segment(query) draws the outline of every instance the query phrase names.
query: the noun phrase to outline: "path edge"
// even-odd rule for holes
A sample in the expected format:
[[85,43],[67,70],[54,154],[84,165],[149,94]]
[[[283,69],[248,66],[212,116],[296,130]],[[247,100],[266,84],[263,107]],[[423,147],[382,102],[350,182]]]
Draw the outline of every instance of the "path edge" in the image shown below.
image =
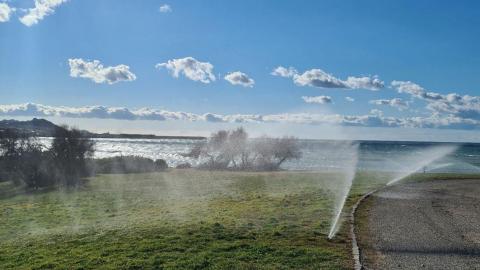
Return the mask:
[[350,235],[352,243],[352,252],[354,263],[354,270],[360,270],[365,269],[362,262],[361,255],[361,251],[358,245],[358,242],[357,237],[355,231],[355,218],[356,212],[361,203],[366,199],[379,190],[380,189],[375,189],[365,194],[356,202],[352,208],[350,216]]

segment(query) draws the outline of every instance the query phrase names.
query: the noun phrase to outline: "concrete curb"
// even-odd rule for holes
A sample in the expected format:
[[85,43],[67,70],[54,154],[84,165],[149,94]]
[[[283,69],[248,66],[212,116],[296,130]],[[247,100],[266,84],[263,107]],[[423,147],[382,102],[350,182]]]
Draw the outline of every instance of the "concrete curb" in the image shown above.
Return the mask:
[[376,189],[365,194],[358,200],[352,208],[351,214],[350,217],[350,234],[352,241],[352,253],[354,261],[354,269],[356,270],[360,270],[365,269],[365,268],[362,263],[361,256],[361,252],[360,250],[355,232],[355,217],[356,211],[360,204],[367,198],[376,192],[380,190],[381,189]]

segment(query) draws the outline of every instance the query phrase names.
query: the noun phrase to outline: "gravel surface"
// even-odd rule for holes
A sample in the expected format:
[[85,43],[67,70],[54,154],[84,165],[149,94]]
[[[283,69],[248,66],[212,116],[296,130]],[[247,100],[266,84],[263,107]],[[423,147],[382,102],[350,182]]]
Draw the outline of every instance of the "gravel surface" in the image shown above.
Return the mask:
[[376,193],[366,200],[363,207],[359,208],[360,215],[364,216],[364,221],[359,223],[359,244],[364,264],[366,269],[480,269],[480,180],[439,180],[425,182],[401,184],[393,186]]

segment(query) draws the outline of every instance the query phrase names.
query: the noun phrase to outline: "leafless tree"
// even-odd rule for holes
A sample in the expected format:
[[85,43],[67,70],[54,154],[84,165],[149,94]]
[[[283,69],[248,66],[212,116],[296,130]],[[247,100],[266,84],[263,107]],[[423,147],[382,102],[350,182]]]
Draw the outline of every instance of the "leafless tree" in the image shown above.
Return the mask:
[[284,138],[274,139],[273,146],[273,154],[275,162],[275,165],[277,168],[281,166],[281,164],[288,160],[297,159],[301,158],[302,154],[299,143],[297,138],[293,137],[282,137]]
[[248,135],[243,128],[239,128],[232,131],[222,130],[212,134],[211,138],[205,142],[197,143],[185,156],[205,160],[201,167],[212,169],[254,170],[277,170],[286,160],[296,159],[301,157],[300,147],[297,139],[293,137],[275,138],[264,137],[253,140],[249,140]]

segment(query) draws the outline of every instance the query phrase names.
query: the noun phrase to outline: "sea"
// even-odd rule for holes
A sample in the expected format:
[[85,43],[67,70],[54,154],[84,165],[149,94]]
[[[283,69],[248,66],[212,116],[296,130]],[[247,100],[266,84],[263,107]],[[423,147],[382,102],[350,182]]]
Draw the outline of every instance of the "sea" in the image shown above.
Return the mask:
[[[357,171],[417,171],[463,173],[480,173],[480,144],[470,143],[444,143],[422,142],[372,141],[337,141],[315,140],[299,140],[302,156],[297,160],[293,160],[283,163],[282,168],[288,170],[340,170],[354,165]],[[164,159],[171,168],[180,164],[189,163],[193,166],[197,166],[200,161],[183,156],[199,141],[190,139],[123,139],[99,138],[95,140],[95,158],[101,158],[119,156],[140,156],[155,159]],[[46,144],[52,141],[49,137],[40,139]]]

